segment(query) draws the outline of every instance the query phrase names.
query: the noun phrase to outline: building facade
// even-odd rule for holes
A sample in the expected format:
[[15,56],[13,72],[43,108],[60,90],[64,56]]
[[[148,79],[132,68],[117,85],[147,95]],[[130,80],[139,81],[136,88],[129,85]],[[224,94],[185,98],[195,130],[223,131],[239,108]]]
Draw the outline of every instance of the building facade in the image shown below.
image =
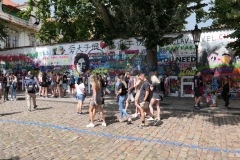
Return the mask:
[[19,12],[27,7],[27,3],[20,5],[15,3],[10,0],[0,0],[0,23],[5,24],[3,25],[7,28],[5,30],[7,34],[5,41],[0,41],[0,49],[9,49],[19,47],[31,46],[35,46],[40,44],[35,38],[35,34],[38,30],[40,26],[35,24],[35,23],[37,19],[33,16],[32,16],[28,19],[21,18],[19,15]]

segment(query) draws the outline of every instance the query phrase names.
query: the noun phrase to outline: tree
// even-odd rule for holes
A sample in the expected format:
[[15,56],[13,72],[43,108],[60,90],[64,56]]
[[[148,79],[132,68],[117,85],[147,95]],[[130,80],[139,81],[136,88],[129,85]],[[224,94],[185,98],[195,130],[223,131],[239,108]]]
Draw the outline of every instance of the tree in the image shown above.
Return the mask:
[[6,28],[4,24],[2,23],[0,23],[0,40],[5,41],[5,39],[7,36],[7,34],[5,30]]
[[226,37],[235,38],[236,38],[236,41],[230,43],[227,45],[235,51],[236,51],[235,55],[240,55],[240,1],[238,0],[227,0],[229,1],[223,0],[215,0],[214,2],[212,1],[211,3],[213,6],[209,15],[209,17],[214,19],[213,24],[213,26],[217,27],[221,26],[234,28],[235,30],[233,33]]
[[[155,60],[152,64],[156,66],[156,49],[158,44],[162,46],[172,42],[173,38],[168,38],[164,36],[168,33],[179,32],[183,29],[186,22],[186,18],[191,15],[192,12],[197,11],[198,19],[201,19],[202,15],[202,9],[206,4],[201,3],[202,0],[129,0],[53,0],[41,0],[37,1],[33,0],[29,0],[30,7],[23,13],[29,15],[35,6],[36,10],[36,16],[42,19],[41,35],[45,34],[45,37],[49,37],[48,31],[55,29],[54,33],[63,35],[63,39],[59,40],[62,42],[71,42],[84,40],[103,39],[105,42],[110,44],[112,39],[117,38],[141,37],[144,42],[146,47],[149,51],[152,60]],[[54,18],[55,23],[54,28],[49,25],[47,19]],[[38,37],[44,40],[50,38]],[[53,10],[51,13],[51,7]]]

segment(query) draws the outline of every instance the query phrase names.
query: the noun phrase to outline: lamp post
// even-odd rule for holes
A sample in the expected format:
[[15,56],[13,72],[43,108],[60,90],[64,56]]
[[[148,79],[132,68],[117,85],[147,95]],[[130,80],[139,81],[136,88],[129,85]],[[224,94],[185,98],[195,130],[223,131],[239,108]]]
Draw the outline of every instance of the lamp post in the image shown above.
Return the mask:
[[199,44],[202,31],[203,30],[199,29],[197,24],[196,23],[195,28],[196,29],[192,30],[191,34],[192,32],[193,40],[195,45],[196,53],[196,69],[198,69],[198,46]]

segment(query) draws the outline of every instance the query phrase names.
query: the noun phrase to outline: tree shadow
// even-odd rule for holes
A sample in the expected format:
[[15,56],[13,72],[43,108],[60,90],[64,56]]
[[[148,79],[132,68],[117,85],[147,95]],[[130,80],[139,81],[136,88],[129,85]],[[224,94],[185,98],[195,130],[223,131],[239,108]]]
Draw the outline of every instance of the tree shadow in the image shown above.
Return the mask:
[[12,157],[8,159],[0,159],[3,160],[20,160],[20,157],[19,156],[16,156]]
[[2,116],[13,115],[14,114],[23,113],[21,112],[14,112],[10,113],[6,113],[0,114]]
[[238,126],[240,122],[240,116],[236,114],[229,114],[225,115],[218,114],[214,115],[210,117],[209,116],[207,120],[206,118],[206,121],[211,123],[215,125],[216,126],[220,126],[229,125]]

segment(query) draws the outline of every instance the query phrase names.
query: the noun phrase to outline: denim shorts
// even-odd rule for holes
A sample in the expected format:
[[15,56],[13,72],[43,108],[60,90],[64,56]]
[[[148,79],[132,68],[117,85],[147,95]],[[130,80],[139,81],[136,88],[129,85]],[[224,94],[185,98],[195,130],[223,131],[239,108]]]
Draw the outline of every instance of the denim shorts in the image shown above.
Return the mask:
[[77,100],[80,101],[84,101],[85,98],[83,94],[77,94],[76,97]]
[[63,86],[63,90],[67,90],[68,84],[64,83]]

